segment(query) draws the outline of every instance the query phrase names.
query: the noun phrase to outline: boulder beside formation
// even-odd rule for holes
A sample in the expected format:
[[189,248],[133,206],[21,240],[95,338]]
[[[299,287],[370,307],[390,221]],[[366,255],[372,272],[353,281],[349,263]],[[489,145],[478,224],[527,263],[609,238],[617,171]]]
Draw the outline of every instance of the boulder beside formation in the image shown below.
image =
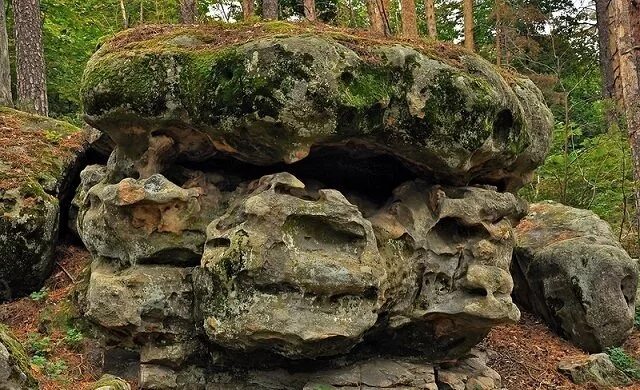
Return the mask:
[[608,224],[590,211],[577,209],[554,202],[545,202],[531,205],[527,216],[516,227],[516,246],[511,270],[515,281],[514,298],[517,302],[540,316],[556,331],[579,346],[591,352],[599,352],[609,347],[620,345],[633,330],[636,291],[638,282],[638,265],[624,250],[614,236]]
[[69,202],[73,192],[71,185],[72,178],[80,168],[79,159],[86,147],[85,132],[67,123],[6,108],[0,108],[0,212],[0,299],[7,299],[24,295],[39,289],[52,270],[54,249],[59,229],[61,205]]

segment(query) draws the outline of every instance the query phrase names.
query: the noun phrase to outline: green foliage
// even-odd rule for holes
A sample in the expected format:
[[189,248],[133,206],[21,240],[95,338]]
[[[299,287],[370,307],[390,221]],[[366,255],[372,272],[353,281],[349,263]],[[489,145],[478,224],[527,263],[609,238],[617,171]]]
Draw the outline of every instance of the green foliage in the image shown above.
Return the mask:
[[640,305],[637,305],[635,308],[634,321],[634,325],[636,329],[640,329]]
[[581,129],[575,122],[566,126],[561,122],[557,122],[555,129],[552,149],[543,166],[539,168],[532,182],[520,191],[520,195],[532,202],[548,199],[558,201],[577,208],[590,209],[612,225],[613,230],[622,236],[629,230],[635,205],[633,200],[634,184],[632,166],[628,141],[622,131],[613,127],[609,132],[591,137],[584,137]]
[[72,327],[67,329],[65,336],[63,340],[69,347],[73,349],[77,349],[81,346],[84,339],[84,335],[79,329]]
[[623,372],[628,376],[633,379],[640,380],[640,365],[638,361],[632,357],[627,354],[623,349],[619,347],[609,348],[606,352],[609,356],[614,366]]
[[30,299],[31,299],[37,302],[41,302],[46,300],[48,298],[49,294],[49,290],[46,288],[42,288],[41,290],[33,292],[29,295]]
[[28,336],[28,347],[29,351],[32,355],[45,357],[51,353],[53,349],[53,346],[50,337],[41,335],[37,333],[30,333]]
[[68,367],[64,360],[58,359],[51,361],[45,357],[40,355],[36,355],[32,357],[31,362],[32,366],[38,370],[44,372],[48,377],[53,378],[57,378],[65,372],[67,371]]

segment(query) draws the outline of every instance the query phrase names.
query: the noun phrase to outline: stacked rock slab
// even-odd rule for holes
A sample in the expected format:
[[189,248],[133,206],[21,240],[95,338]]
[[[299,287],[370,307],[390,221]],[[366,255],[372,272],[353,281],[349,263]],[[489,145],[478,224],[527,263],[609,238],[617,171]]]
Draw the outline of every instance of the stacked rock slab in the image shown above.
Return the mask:
[[551,116],[538,90],[527,80],[504,74],[477,56],[451,46],[372,39],[354,32],[281,23],[250,25],[143,28],[118,35],[100,48],[87,65],[82,90],[87,121],[114,139],[116,146],[106,167],[88,166],[74,202],[78,207],[77,229],[94,258],[84,313],[122,344],[140,349],[140,381],[147,388],[411,388],[498,388],[499,378],[472,349],[494,325],[517,321],[520,313],[509,297],[514,284],[508,271],[514,242],[512,227],[526,212],[526,205],[508,191],[519,187],[548,151]]
[[578,209],[553,202],[531,204],[528,216],[517,225],[516,232],[517,240],[512,267],[512,273],[516,283],[514,298],[523,306],[539,315],[556,331],[582,348],[591,352],[600,352],[610,347],[621,345],[633,329],[634,323],[636,292],[638,283],[638,263],[629,257],[613,234],[610,226],[591,211]]

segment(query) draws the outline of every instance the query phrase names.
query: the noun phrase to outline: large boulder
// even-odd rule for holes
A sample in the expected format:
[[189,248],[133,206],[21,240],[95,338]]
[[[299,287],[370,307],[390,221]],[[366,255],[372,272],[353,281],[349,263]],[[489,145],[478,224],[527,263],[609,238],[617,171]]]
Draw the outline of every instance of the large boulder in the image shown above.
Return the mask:
[[532,82],[505,73],[473,54],[445,44],[374,39],[361,33],[277,22],[251,25],[155,26],[124,32],[105,43],[89,61],[81,87],[87,121],[110,137],[116,145],[105,167],[92,166],[85,169],[75,200],[78,233],[94,257],[84,314],[118,345],[139,349],[140,385],[146,388],[251,388],[454,388],[500,388],[500,378],[469,352],[494,325],[517,321],[520,313],[511,300],[513,281],[508,270],[515,241],[513,227],[527,208],[513,193],[543,159],[550,142],[551,116]]
[[79,168],[79,159],[86,147],[85,132],[67,123],[0,107],[0,201],[0,289],[1,299],[17,297],[39,289],[53,268],[53,253],[59,229],[61,205],[69,202],[72,195],[71,183]]
[[292,24],[274,23],[261,25],[152,27],[122,33],[103,45],[88,63],[80,90],[88,122],[109,135],[135,165],[135,170],[143,177],[156,173],[173,160],[199,161],[217,155],[229,156],[256,165],[291,163],[335,149],[360,155],[390,155],[400,160],[413,171],[448,183],[489,182],[512,188],[517,187],[544,158],[548,150],[552,117],[538,89],[528,80],[503,73],[480,57],[453,46],[437,46],[421,42],[381,41],[361,35],[324,28],[318,31]]
[[[81,205],[76,227],[92,255],[111,259],[121,264],[131,265],[147,263],[167,263],[191,265],[199,264],[205,240],[205,230],[217,209],[220,196],[215,187],[210,187],[208,193],[201,187],[181,188],[161,175],[157,174],[146,179],[136,180],[129,177],[116,184],[100,182],[85,191],[86,184],[80,187],[79,194]],[[83,183],[102,178],[101,171],[91,167],[82,172]]]
[[552,202],[531,204],[528,215],[516,227],[517,242],[512,263],[512,274],[515,280],[514,299],[543,318],[552,328],[581,347],[591,352],[599,352],[609,347],[620,345],[633,330],[635,297],[638,281],[638,265],[628,255],[614,236],[608,224],[590,211],[578,209]]
[[387,267],[392,266],[381,259],[371,223],[339,191],[322,189],[315,195],[304,191],[305,185],[292,175],[284,173],[262,177],[250,192],[220,218],[212,221],[207,230],[207,240],[201,266],[196,270],[195,287],[206,331],[213,341],[228,348],[246,350],[264,348],[295,358],[325,356],[348,352],[377,321],[387,290]]

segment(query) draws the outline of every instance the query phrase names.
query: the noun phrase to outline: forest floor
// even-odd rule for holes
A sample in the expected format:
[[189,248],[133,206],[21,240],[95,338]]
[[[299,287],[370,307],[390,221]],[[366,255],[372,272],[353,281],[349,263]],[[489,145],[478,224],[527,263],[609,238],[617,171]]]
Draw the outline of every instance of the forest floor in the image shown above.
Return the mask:
[[[97,343],[85,334],[82,323],[76,321],[77,314],[72,303],[88,269],[90,256],[83,247],[72,244],[58,246],[56,253],[56,269],[42,291],[21,299],[0,305],[0,322],[8,325],[27,349],[27,353],[32,356],[31,367],[43,390],[86,390],[91,383],[100,378],[99,359],[96,359]],[[488,351],[489,365],[501,375],[503,387],[509,390],[525,390],[534,389],[551,390],[580,389],[596,389],[596,387],[574,385],[567,377],[557,371],[557,363],[567,356],[586,355],[584,352],[552,333],[541,321],[531,314],[524,313],[519,324],[499,326],[493,329],[479,347]],[[630,356],[640,359],[640,330],[636,330],[623,347]],[[640,383],[625,388],[625,390],[640,390]]]

